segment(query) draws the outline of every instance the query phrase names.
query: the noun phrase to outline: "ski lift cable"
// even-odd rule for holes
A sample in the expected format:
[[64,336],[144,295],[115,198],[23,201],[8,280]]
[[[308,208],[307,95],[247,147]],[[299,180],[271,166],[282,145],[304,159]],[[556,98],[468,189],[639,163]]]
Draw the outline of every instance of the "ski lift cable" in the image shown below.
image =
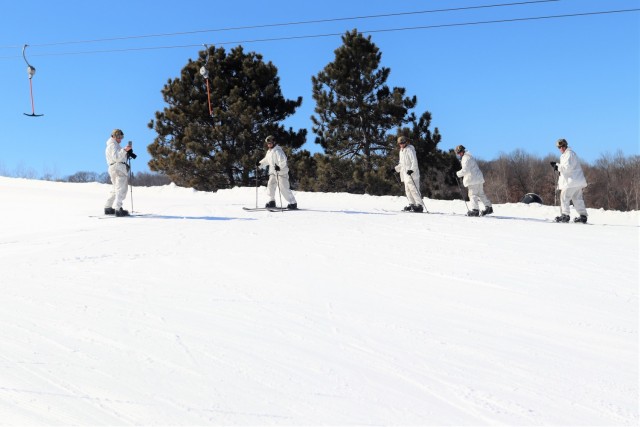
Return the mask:
[[[222,32],[255,29],[315,24],[355,20],[373,19],[391,17],[416,15],[434,13],[441,13],[493,8],[518,6],[545,3],[558,2],[562,0],[530,0],[525,1],[461,7],[423,10],[417,11],[387,13],[383,14],[355,16],[299,21],[277,23],[261,24],[246,26],[229,27],[179,32],[138,35],[116,37],[96,39],[68,41],[38,44],[33,44],[34,47],[43,47],[73,44],[83,44],[129,40],[134,39],[168,37],[215,32]],[[0,46],[0,48],[14,48],[14,46]]]
[[[455,23],[383,29],[358,31],[362,34],[369,34],[391,32],[423,30],[429,29],[458,27],[504,23],[516,23],[528,21],[554,19],[561,19],[575,17],[581,17],[610,14],[639,12],[640,8],[632,8],[634,9],[611,10],[557,15],[538,16],[495,20]],[[202,46],[202,44],[188,44],[186,45],[158,46],[115,49],[107,49],[86,51],[51,53],[44,53],[33,55],[38,57],[47,56],[63,56],[93,54],[159,50],[186,48]],[[340,33],[330,33],[280,37],[257,39],[251,39],[210,43],[220,46],[234,44],[242,44],[306,39],[341,36],[345,33]],[[15,56],[5,56],[0,59],[6,59],[15,58]]]

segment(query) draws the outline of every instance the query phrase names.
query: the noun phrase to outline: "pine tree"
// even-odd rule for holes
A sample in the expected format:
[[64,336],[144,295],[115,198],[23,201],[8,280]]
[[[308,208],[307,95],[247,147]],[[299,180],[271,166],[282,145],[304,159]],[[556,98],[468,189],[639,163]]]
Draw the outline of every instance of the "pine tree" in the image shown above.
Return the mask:
[[[425,111],[418,119],[411,111],[417,104],[417,97],[405,97],[406,89],[396,87],[390,90],[386,83],[391,69],[380,67],[381,53],[371,41],[354,30],[342,36],[343,45],[335,51],[335,60],[327,65],[316,77],[312,77],[316,116],[312,117],[316,139],[331,159],[324,162],[317,162],[316,172],[332,173],[338,191],[366,192],[370,194],[404,194],[404,190],[392,171],[398,160],[396,138],[400,135],[406,135],[415,147],[421,172],[421,185],[424,195],[451,198],[455,182],[451,178],[453,156],[436,148],[442,137],[437,128],[432,132],[429,128],[431,124],[431,112]],[[341,168],[344,173],[335,173],[332,168]],[[319,175],[315,181],[318,185],[324,181]]]
[[327,65],[317,76],[312,77],[313,89],[313,98],[317,104],[315,110],[317,116],[312,117],[314,125],[313,130],[318,136],[317,141],[328,154],[334,154],[344,158],[362,158],[367,165],[366,170],[372,169],[371,157],[377,153],[386,153],[389,148],[385,136],[388,131],[409,121],[408,111],[416,105],[416,97],[405,97],[405,89],[396,87],[391,89],[385,84],[391,70],[385,67],[379,68],[382,55],[376,45],[372,43],[370,36],[366,38],[355,30],[342,35],[343,45],[335,50],[335,60]]
[[316,76],[312,77],[313,89],[313,97],[316,102],[313,131],[317,136],[316,140],[324,149],[326,154],[345,160],[356,161],[354,179],[362,181],[361,190],[372,191],[373,177],[380,162],[395,145],[390,143],[387,135],[393,128],[398,128],[412,119],[408,111],[416,105],[416,97],[405,97],[405,89],[397,87],[390,89],[386,84],[390,72],[390,68],[380,67],[381,54],[370,36],[366,38],[355,29],[342,36],[343,45],[335,50],[335,60],[330,63]]
[[[159,134],[148,148],[152,158],[149,164],[150,169],[167,175],[178,185],[209,191],[254,183],[252,175],[255,168],[255,161],[263,157],[264,138],[268,135],[275,135],[280,145],[294,149],[301,147],[305,142],[306,130],[294,131],[290,127],[287,131],[280,123],[295,112],[302,102],[301,96],[296,100],[288,100],[283,97],[276,68],[271,62],[265,63],[260,55],[253,52],[245,53],[241,45],[226,53],[225,49],[211,46],[200,52],[198,60],[194,61],[190,59],[178,78],[169,80],[161,92],[168,106],[161,112],[157,112],[148,126]],[[212,111],[210,115],[208,89],[210,93]]]

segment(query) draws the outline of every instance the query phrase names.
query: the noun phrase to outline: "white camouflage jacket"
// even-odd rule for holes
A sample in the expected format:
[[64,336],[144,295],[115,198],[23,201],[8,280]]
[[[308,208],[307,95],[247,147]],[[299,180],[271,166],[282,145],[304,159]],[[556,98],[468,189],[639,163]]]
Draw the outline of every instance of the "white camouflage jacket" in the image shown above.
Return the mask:
[[587,182],[582,170],[577,154],[570,149],[572,148],[567,148],[560,158],[560,161],[557,166],[560,173],[558,180],[558,189],[574,188],[578,187],[583,188],[587,186]]
[[400,149],[399,154],[399,162],[395,169],[400,175],[401,181],[404,182],[410,176],[406,173],[409,169],[413,171],[412,179],[419,182],[419,174],[420,176],[416,152],[414,146],[410,144],[407,144],[406,147]]
[[265,168],[268,164],[269,168],[269,175],[276,175],[275,165],[279,165],[280,171],[276,173],[279,176],[286,176],[288,173],[287,157],[282,149],[279,145],[275,145],[274,147],[268,150],[264,158],[260,162],[260,167]]
[[111,137],[106,141],[106,147],[105,154],[107,163],[110,168],[114,168],[120,173],[127,174],[126,162],[127,158],[127,151],[119,146],[120,145],[115,138]]
[[470,185],[480,184],[484,183],[484,178],[482,173],[476,161],[469,152],[465,152],[461,160],[462,169],[455,174],[459,177],[463,177],[463,184],[466,188]]

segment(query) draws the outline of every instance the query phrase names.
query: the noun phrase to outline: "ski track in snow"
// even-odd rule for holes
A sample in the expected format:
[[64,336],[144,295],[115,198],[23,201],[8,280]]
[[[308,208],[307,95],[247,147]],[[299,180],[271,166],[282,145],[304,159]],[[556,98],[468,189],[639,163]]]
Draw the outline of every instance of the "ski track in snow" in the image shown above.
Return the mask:
[[[136,207],[154,216],[104,221],[89,216],[99,213],[109,187],[98,184],[68,184],[0,178],[7,204],[21,209],[1,211],[0,262],[3,309],[0,313],[0,425],[223,425],[357,424],[362,425],[638,425],[638,214],[589,210],[593,226],[549,223],[558,207],[516,204],[494,205],[495,215],[481,218],[465,218],[463,201],[426,200],[430,214],[402,214],[403,198],[321,193],[297,193],[300,212],[243,211],[255,201],[255,188],[226,189],[213,194],[175,187],[135,188]],[[48,206],[54,214],[41,218],[41,206]]]

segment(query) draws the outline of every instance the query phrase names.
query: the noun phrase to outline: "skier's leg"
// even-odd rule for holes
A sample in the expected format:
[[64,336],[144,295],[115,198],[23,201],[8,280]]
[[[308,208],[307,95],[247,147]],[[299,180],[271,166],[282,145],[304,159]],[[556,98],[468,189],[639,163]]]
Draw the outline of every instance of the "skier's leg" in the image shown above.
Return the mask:
[[116,180],[115,189],[116,193],[115,204],[115,209],[117,210],[121,208],[123,204],[124,199],[126,198],[128,187],[128,175],[116,172]]
[[583,193],[581,188],[573,188],[571,189],[570,199],[573,203],[575,209],[579,215],[587,216],[587,212],[585,204],[583,197]]
[[477,194],[478,189],[478,185],[469,185],[468,188],[468,195],[470,200],[471,206],[471,210],[479,210],[479,198]]
[[410,180],[410,177],[405,177],[404,186],[405,184],[405,192],[407,199],[408,199],[410,204],[413,205],[420,204],[417,196],[415,193],[415,189],[413,184]]
[[290,189],[290,184],[288,174],[287,175],[283,175],[279,176],[280,182],[280,190],[282,194],[286,201],[290,204],[295,204],[297,203],[293,194],[291,190]]
[[485,207],[485,208],[490,207],[492,206],[491,202],[486,195],[483,188],[483,184],[478,184],[479,188],[477,191],[477,196],[482,202]]
[[272,201],[275,202],[275,192],[277,187],[277,183],[275,175],[271,174],[270,173],[269,178],[267,185],[266,191],[270,202]]
[[116,177],[115,173],[112,172],[110,167],[109,174],[112,183],[110,191],[109,196],[105,203],[105,208],[112,208],[113,206],[114,201],[116,197]]
[[571,189],[570,189],[564,188],[566,189],[562,189],[560,193],[561,211],[563,215],[570,215],[570,210],[571,192],[572,194]]

